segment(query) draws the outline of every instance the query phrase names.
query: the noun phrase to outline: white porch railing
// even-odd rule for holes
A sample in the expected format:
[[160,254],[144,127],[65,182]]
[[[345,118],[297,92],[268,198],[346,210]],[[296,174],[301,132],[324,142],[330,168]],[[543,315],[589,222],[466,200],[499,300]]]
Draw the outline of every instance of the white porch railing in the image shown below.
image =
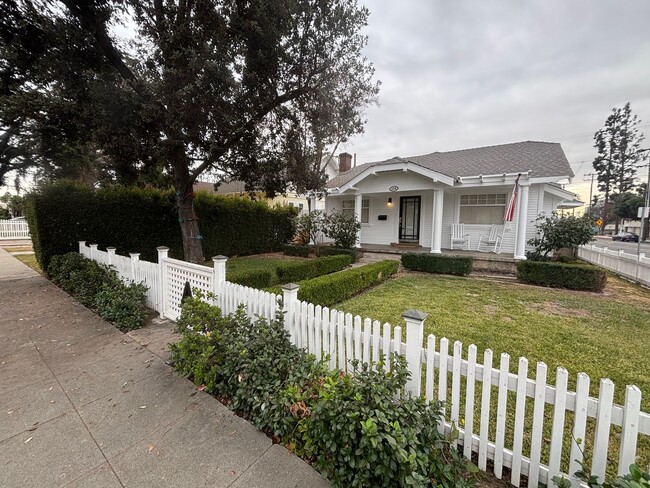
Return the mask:
[[578,257],[582,259],[607,269],[627,278],[650,287],[650,257],[647,257],[645,253],[635,254],[626,253],[624,250],[611,250],[606,247],[598,247],[594,245],[586,245],[578,248]]
[[[569,373],[563,367],[556,370],[554,384],[549,384],[547,366],[537,362],[534,380],[528,376],[528,360],[520,357],[516,371],[511,373],[510,356],[501,353],[498,365],[493,365],[494,355],[491,350],[485,350],[480,363],[476,345],[465,348],[459,341],[451,345],[447,339],[429,335],[423,348],[425,314],[411,309],[403,314],[406,324],[405,339],[400,327],[297,300],[298,285],[283,285],[284,322],[293,343],[320,358],[328,356],[330,368],[351,371],[350,360],[375,361],[393,352],[405,355],[412,376],[406,387],[407,393],[445,402],[445,430],[450,431],[455,425],[461,434],[457,442],[467,458],[475,454],[480,469],[488,470],[487,460],[492,460],[492,472],[502,479],[504,466],[510,469],[509,482],[518,487],[522,476],[528,477],[527,487],[537,487],[539,483],[548,484],[554,475],[563,475],[572,480],[573,487],[586,486],[567,474],[576,472],[586,450],[591,453],[589,463],[593,473],[603,480],[607,467],[624,475],[633,461],[648,467],[647,448],[650,444],[650,414],[641,411],[641,391],[635,386],[626,386],[624,405],[614,404],[614,384],[608,379],[599,380],[599,398],[589,397],[590,377],[578,372],[575,392],[568,389]],[[124,280],[144,281],[150,289],[148,304],[163,316],[176,320],[180,313],[180,304],[186,281],[204,292],[215,292],[219,306],[227,315],[243,304],[249,316],[275,317],[280,296],[228,282],[225,278],[226,257],[213,257],[214,269],[168,258],[168,248],[158,248],[158,264],[142,262],[134,253],[130,258],[115,255],[114,248],[104,252],[80,242],[80,252],[91,259],[115,266]],[[646,452],[641,459],[637,448],[640,438]],[[146,263],[148,272],[141,272]]]
[[0,240],[19,239],[25,239],[30,237],[28,225],[26,221],[20,221],[0,220]]

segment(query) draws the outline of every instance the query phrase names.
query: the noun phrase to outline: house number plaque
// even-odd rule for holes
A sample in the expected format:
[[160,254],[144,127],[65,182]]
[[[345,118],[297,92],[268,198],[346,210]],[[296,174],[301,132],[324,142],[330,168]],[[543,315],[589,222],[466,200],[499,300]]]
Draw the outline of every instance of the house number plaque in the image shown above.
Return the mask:
[[389,186],[389,191],[394,192],[398,191],[399,189],[399,187],[395,185],[390,187]]

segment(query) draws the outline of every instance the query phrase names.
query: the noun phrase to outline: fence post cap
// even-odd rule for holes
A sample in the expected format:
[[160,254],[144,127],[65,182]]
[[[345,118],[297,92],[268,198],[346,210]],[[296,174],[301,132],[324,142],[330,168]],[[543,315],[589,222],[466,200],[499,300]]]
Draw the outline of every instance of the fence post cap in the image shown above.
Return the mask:
[[163,251],[169,251],[169,247],[163,246],[160,246],[156,247],[156,250],[160,252]]
[[140,253],[136,253],[138,252],[134,253],[130,253],[128,254],[132,257],[139,257],[140,255]]
[[85,245],[86,241],[85,240],[81,240],[77,242],[79,242],[79,244],[81,244]]
[[114,251],[116,251],[117,248],[112,246],[108,247],[105,249],[109,252]]
[[428,314],[424,312],[414,309],[409,309],[402,314],[403,319],[410,319],[418,321],[424,321],[428,316]]
[[88,245],[90,246],[88,247],[98,247],[98,244],[94,243],[92,243]]
[[218,256],[213,256],[211,259],[215,262],[223,262],[227,261],[228,258],[226,256],[220,255],[216,255]]
[[290,292],[291,291],[297,290],[299,289],[299,285],[295,283],[286,283],[288,284],[281,285],[280,289],[281,288],[284,291]]

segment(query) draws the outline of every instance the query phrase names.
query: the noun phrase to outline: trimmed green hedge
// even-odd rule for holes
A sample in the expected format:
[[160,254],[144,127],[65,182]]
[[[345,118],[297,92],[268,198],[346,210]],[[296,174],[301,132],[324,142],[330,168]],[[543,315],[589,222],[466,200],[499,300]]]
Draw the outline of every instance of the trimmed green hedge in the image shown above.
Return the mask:
[[521,282],[538,285],[552,287],[591,291],[602,292],[605,286],[607,279],[606,273],[602,270],[594,266],[582,264],[567,264],[556,262],[520,261],[517,264],[517,277]]
[[465,257],[445,256],[421,253],[407,253],[402,255],[401,260],[403,266],[408,269],[418,271],[433,273],[467,276],[471,273],[473,265],[473,257]]
[[285,283],[296,282],[310,279],[338,271],[348,266],[352,263],[352,258],[347,255],[336,255],[327,257],[312,259],[304,261],[291,261],[277,266],[276,271],[281,283]]
[[[375,263],[330,274],[299,282],[298,298],[316,305],[331,306],[355,295],[367,289],[384,281],[396,273],[399,267],[399,262],[394,260],[386,260]],[[267,290],[277,294],[282,294],[281,287],[274,287]]]
[[341,255],[344,254],[348,255],[353,259],[353,263],[357,261],[359,257],[359,252],[354,249],[346,249],[334,247],[321,247],[319,252],[321,256]]
[[[42,269],[46,269],[52,256],[78,250],[78,240],[99,244],[100,249],[110,246],[117,247],[118,253],[139,252],[142,260],[157,261],[156,247],[165,245],[170,248],[170,256],[179,258],[183,257],[182,240],[175,206],[173,190],[164,190],[116,187],[96,190],[70,181],[60,181],[40,188],[27,199],[26,211],[36,255]],[[199,192],[194,199],[202,236],[204,255],[208,257],[219,254],[228,256],[255,254],[280,250],[293,235],[292,219],[297,211],[290,207],[271,208],[264,202],[256,202],[243,198],[218,196]]]
[[271,284],[272,276],[272,272],[268,270],[250,270],[250,271],[231,273],[227,273],[227,281],[249,287],[261,289],[268,288]]
[[284,245],[283,248],[283,253],[286,255],[291,256],[304,257],[308,257],[312,250],[312,248],[308,246],[290,245]]

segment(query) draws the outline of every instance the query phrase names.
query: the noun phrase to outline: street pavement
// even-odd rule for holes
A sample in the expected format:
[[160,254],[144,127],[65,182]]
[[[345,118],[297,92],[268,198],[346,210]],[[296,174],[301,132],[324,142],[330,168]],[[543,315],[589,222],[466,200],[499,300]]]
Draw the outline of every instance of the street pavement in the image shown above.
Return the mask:
[[123,334],[32,270],[0,248],[0,487],[230,487],[234,488],[277,487],[304,487],[317,488],[331,486],[313,468],[271,440],[210,396],[200,391],[189,381],[178,376],[165,362],[172,325],[163,321],[129,335]]

